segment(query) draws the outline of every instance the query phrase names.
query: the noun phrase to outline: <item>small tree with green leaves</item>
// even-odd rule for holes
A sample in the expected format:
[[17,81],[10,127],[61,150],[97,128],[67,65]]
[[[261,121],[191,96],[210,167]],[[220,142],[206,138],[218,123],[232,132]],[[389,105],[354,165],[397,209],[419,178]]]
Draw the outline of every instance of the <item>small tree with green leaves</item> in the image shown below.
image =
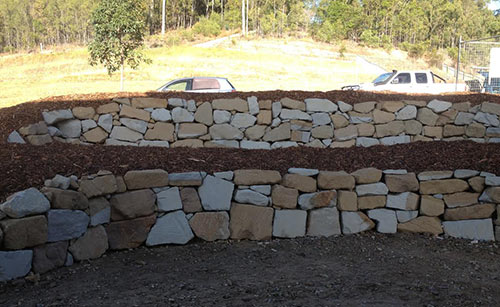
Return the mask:
[[120,69],[121,75],[121,91],[123,91],[124,67],[126,64],[135,70],[141,62],[151,63],[143,54],[142,50],[146,28],[145,16],[146,9],[142,0],[101,0],[99,4],[92,14],[91,19],[91,23],[94,29],[94,38],[88,46],[90,57],[90,64],[93,66],[99,64],[105,65],[109,75]]

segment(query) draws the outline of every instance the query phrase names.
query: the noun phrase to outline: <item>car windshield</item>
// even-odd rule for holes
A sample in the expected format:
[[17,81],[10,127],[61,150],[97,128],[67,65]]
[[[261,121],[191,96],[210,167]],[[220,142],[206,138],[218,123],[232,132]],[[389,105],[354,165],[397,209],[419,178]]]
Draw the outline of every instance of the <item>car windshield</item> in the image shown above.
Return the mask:
[[390,73],[385,73],[376,78],[373,82],[375,85],[384,84],[394,75],[394,72]]

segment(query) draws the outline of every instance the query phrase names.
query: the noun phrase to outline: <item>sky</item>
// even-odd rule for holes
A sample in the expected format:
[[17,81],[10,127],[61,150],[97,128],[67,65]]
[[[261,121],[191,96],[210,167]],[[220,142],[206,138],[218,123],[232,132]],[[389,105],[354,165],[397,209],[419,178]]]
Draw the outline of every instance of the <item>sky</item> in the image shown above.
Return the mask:
[[489,9],[494,10],[500,9],[500,1],[493,1],[488,5]]

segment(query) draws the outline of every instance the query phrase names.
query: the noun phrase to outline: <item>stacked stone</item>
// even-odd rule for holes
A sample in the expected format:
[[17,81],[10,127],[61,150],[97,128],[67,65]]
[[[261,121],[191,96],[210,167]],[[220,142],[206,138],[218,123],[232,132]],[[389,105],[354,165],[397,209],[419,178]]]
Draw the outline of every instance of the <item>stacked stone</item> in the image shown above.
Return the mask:
[[475,240],[491,240],[500,239],[500,178],[493,174],[471,170],[433,171],[416,174],[401,170],[361,169],[351,173],[297,168],[290,168],[284,176],[273,170],[238,170],[208,174],[203,172],[169,173],[161,169],[129,171],[123,177],[104,171],[80,179],[58,175],[47,181],[42,189],[31,188],[11,195],[0,207],[0,282],[24,276],[30,272],[41,273],[82,260],[98,258],[108,250],[131,249],[142,245],[185,244],[196,237],[206,241],[233,239],[266,240],[273,238],[293,238],[305,236],[327,236],[358,233],[372,229],[382,233],[413,232],[437,235],[444,233],[453,237]]
[[473,107],[467,102],[453,104],[445,101],[433,100],[429,102],[408,100],[400,101],[363,102],[352,105],[339,101],[335,103],[327,99],[308,98],[303,101],[285,98],[279,101],[259,100],[253,96],[246,99],[216,99],[211,102],[198,102],[176,98],[165,99],[155,98],[120,98],[111,103],[94,108],[90,107],[76,107],[72,109],[43,112],[44,121],[21,128],[9,135],[8,142],[41,145],[56,141],[72,143],[142,146],[185,147],[225,147],[251,149],[268,149],[294,146],[329,147],[339,147],[389,145],[419,141],[468,139],[478,142],[500,142],[500,104],[486,102]]

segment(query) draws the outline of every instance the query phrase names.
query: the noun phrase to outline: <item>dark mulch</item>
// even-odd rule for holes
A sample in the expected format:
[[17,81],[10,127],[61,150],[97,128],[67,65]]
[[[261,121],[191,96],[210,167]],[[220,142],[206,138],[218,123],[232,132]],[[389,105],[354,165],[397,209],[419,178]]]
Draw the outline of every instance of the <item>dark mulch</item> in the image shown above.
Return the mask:
[[2,176],[0,182],[0,200],[14,192],[33,186],[42,186],[44,179],[51,178],[57,174],[79,176],[95,173],[100,170],[108,170],[120,175],[129,170],[162,168],[170,172],[204,171],[209,172],[251,168],[279,170],[283,173],[290,167],[316,168],[322,170],[344,170],[349,172],[366,167],[375,167],[381,169],[406,169],[412,172],[419,172],[429,170],[437,170],[472,169],[500,174],[500,144],[480,144],[468,141],[452,142],[419,142],[401,145],[330,149],[318,149],[305,147],[269,150],[254,150],[203,148],[198,149],[184,148],[119,147],[98,145],[90,146],[55,143],[51,145],[38,147],[29,145],[3,145],[0,149],[0,172]]
[[101,93],[86,95],[74,95],[51,97],[7,108],[0,109],[0,144],[4,143],[9,133],[23,126],[37,122],[42,119],[41,111],[69,108],[83,105],[96,107],[103,104],[108,103],[115,97],[160,97],[164,98],[177,97],[199,101],[209,101],[219,98],[230,98],[255,96],[262,100],[269,100],[276,101],[285,97],[302,100],[308,98],[326,98],[332,101],[342,101],[352,104],[360,102],[373,101],[412,100],[422,100],[429,101],[433,99],[438,99],[456,103],[461,102],[468,101],[473,105],[479,104],[485,101],[500,103],[500,95],[482,94],[477,94],[429,95],[416,94],[412,95],[388,93],[377,93],[358,91],[340,91],[318,92],[294,91],[266,91],[264,92],[244,92],[204,94],[196,93],[182,93],[178,92],[170,93],[159,93],[155,92],[139,93]]

